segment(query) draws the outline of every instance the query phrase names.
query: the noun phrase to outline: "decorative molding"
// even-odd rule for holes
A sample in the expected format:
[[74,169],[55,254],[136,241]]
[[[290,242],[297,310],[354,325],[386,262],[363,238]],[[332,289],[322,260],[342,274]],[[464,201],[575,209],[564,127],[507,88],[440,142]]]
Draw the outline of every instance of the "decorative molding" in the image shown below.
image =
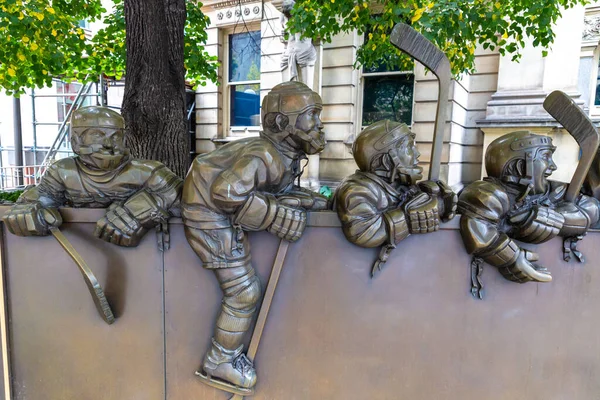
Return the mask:
[[244,19],[246,22],[258,20],[261,16],[262,9],[261,4],[255,0],[237,0],[233,1],[228,1],[216,2],[212,4],[205,4],[206,10],[215,11],[216,17],[213,23],[218,26],[226,25],[234,23],[239,20]]
[[256,2],[256,0],[228,0],[230,1],[225,1],[213,4],[212,7],[216,9],[219,9],[233,7],[239,7],[244,4]]
[[582,35],[582,40],[587,40],[600,39],[600,15],[598,16],[588,17],[584,17],[584,27]]

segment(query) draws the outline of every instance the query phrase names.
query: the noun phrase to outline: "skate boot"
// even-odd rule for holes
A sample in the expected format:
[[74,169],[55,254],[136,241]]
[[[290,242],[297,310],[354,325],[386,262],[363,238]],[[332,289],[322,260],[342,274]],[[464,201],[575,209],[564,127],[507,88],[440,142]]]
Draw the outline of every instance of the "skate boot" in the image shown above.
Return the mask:
[[228,350],[222,347],[219,343],[212,339],[212,345],[205,357],[201,369],[195,373],[201,379],[210,386],[236,394],[247,396],[254,394],[254,386],[257,378],[253,363],[242,353],[243,345],[234,350]]

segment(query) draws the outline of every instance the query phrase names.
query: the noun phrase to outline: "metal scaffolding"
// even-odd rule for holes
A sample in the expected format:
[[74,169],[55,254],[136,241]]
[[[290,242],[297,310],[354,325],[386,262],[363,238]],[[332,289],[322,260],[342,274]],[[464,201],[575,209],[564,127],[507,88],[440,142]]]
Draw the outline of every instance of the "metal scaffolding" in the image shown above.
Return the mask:
[[[15,146],[0,146],[0,190],[18,189],[31,184],[36,184],[48,165],[56,159],[68,156],[72,154],[68,137],[68,128],[67,123],[72,112],[83,105],[106,105],[106,98],[107,82],[101,77],[98,82],[83,84],[75,82],[70,83],[57,79],[52,80],[55,93],[39,93],[32,89],[28,94],[31,100],[31,127],[33,136],[32,145],[28,146],[22,146],[22,140],[15,140]],[[58,111],[57,121],[39,121],[36,100],[41,98],[55,98]],[[39,126],[57,126],[52,146],[39,146]],[[14,122],[16,127],[15,132],[19,131],[20,137],[21,119],[15,114]],[[9,159],[11,154],[15,156],[12,165],[5,165],[4,158]],[[79,90],[75,92],[70,91],[75,86],[79,86]]]

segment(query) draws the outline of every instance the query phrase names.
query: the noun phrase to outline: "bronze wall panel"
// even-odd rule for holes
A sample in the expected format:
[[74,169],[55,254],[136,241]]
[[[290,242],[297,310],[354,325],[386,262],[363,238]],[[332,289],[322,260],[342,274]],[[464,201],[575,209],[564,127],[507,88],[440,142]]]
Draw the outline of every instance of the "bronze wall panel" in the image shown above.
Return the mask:
[[[172,247],[165,255],[166,370],[166,390],[168,399],[227,399],[231,397],[218,390],[204,384],[193,374],[199,367],[205,352],[209,346],[215,320],[221,300],[221,292],[213,272],[203,269],[200,260],[186,242],[182,224],[171,224]],[[264,232],[251,235],[251,248],[254,266],[264,288],[266,284],[280,239]]]
[[[348,243],[338,228],[308,228],[301,240],[290,247],[256,360],[259,378],[254,399],[435,399],[586,400],[598,398],[600,391],[600,350],[598,310],[600,306],[600,272],[596,266],[600,256],[600,236],[591,233],[580,246],[590,261],[586,266],[561,262],[561,241],[557,239],[538,247],[545,265],[552,270],[555,281],[549,284],[530,283],[521,285],[506,281],[491,267],[486,267],[483,276],[487,299],[478,302],[470,296],[469,256],[465,254],[458,230],[442,230],[426,237],[415,235],[405,240],[392,255],[381,274],[372,281],[368,274],[377,249],[363,249]],[[198,382],[193,375],[208,344],[219,299],[215,280],[209,272],[200,270],[198,258],[183,244],[180,228],[174,228],[175,251],[167,256],[166,282],[168,399],[226,399],[230,397]],[[278,239],[261,234],[253,236],[252,247],[260,274],[264,281],[277,247]]]
[[93,238],[94,223],[67,223],[60,228],[88,263],[103,286],[117,318],[115,323],[109,327],[98,315],[77,267],[53,237],[24,238],[5,233],[6,263],[12,372],[12,390],[14,399],[43,400],[109,400],[151,400],[164,398],[164,373],[162,287],[162,257],[156,247],[155,235],[151,232],[136,249],[120,248]]
[[[486,299],[478,302],[470,296],[469,258],[464,252],[458,230],[443,230],[427,236],[410,236],[394,252],[378,278],[369,280],[369,271],[377,249],[361,249],[347,242],[338,228],[310,227],[301,240],[290,247],[256,361],[259,377],[255,399],[323,399],[576,400],[597,399],[600,392],[600,348],[598,312],[600,305],[600,272],[596,267],[600,258],[600,235],[592,232],[580,245],[589,261],[585,266],[561,262],[561,241],[557,239],[538,247],[543,262],[553,273],[553,283],[519,285],[506,281],[490,266],[483,271]],[[84,210],[72,213],[78,224],[64,224],[66,234],[99,277],[119,317],[113,326],[106,325],[97,314],[76,267],[53,238],[20,238],[6,234],[5,241],[11,357],[14,399],[164,399],[162,288],[161,254],[156,250],[154,234],[149,233],[138,249],[121,249],[91,237],[96,215]],[[165,257],[166,345],[166,397],[173,400],[204,399],[229,399],[228,395],[203,385],[193,375],[210,340],[220,292],[212,273],[201,268],[199,260],[186,243],[180,221],[171,224],[173,246]],[[265,286],[279,240],[265,232],[251,235],[254,263]]]

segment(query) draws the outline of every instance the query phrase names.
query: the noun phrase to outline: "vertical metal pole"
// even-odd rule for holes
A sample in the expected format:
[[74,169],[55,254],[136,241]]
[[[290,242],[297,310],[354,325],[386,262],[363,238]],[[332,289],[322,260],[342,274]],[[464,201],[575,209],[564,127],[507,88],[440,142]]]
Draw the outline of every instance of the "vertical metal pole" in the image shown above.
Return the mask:
[[99,82],[100,84],[100,105],[104,107],[107,103],[107,94],[105,89],[105,85],[106,83],[104,79],[103,74],[100,74]]
[[23,172],[22,168],[24,164],[23,161],[22,133],[21,108],[20,98],[13,97],[13,105],[14,103],[13,111],[14,119],[13,117],[14,127],[14,140],[15,162],[15,173],[16,181],[18,186],[23,186]]
[[32,119],[33,141],[33,165],[37,165],[37,127],[36,114],[35,97],[35,93],[34,89],[31,90],[32,108]]

